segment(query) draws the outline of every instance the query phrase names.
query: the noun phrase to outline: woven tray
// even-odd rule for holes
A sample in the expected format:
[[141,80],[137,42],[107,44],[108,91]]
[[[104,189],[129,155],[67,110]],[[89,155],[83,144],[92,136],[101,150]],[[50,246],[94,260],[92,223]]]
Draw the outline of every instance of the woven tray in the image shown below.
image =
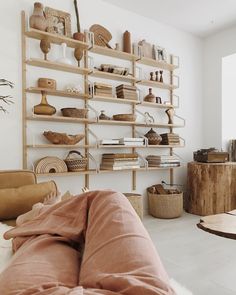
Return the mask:
[[115,114],[117,115],[113,115],[113,119],[119,121],[129,121],[133,122],[135,121],[137,116],[133,114]]
[[37,174],[52,173],[60,173],[67,172],[68,170],[66,165],[64,161],[57,157],[45,157],[43,158],[38,160],[35,164],[35,171]]
[[49,131],[44,131],[43,135],[44,135],[51,143],[56,144],[74,145],[80,141],[84,138],[84,134],[68,135],[65,133],[61,133]]

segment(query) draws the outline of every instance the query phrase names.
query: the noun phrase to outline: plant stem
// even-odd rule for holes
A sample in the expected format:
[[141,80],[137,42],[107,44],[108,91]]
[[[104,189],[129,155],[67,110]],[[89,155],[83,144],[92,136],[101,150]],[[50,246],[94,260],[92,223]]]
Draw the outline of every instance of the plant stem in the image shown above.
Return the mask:
[[79,33],[81,32],[80,23],[79,16],[78,7],[77,0],[74,0],[75,11],[76,15],[77,23],[77,29]]

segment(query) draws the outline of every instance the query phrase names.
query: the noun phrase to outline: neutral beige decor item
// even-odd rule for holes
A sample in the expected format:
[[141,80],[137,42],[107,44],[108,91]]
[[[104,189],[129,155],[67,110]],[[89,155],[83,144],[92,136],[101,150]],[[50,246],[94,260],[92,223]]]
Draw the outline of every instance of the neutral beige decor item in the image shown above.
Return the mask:
[[167,219],[176,218],[181,216],[183,212],[183,194],[182,192],[178,193],[174,193],[177,191],[175,190],[168,190],[169,192],[173,191],[173,193],[165,194],[161,194],[153,193],[153,187],[148,187],[150,188],[147,188],[148,199],[149,209],[149,214],[155,217],[160,218]]
[[62,108],[61,111],[63,116],[66,117],[84,118],[86,118],[86,117],[88,110],[89,109],[85,109],[71,108]]
[[142,221],[143,217],[143,200],[142,195],[133,193],[124,193],[124,194],[127,198],[133,207],[137,214],[140,218]]
[[113,119],[119,121],[129,121],[133,122],[135,121],[137,116],[134,114],[115,114],[117,115],[113,115]]
[[35,164],[35,170],[36,174],[55,173],[63,173],[68,171],[67,167],[64,161],[57,157],[49,157],[49,156],[38,160]]
[[54,181],[46,182],[36,184],[26,185],[16,188],[8,188],[0,189],[0,220],[13,219],[26,212],[31,210],[33,204],[43,201],[43,200],[48,194],[57,192],[57,187]]
[[69,135],[65,133],[61,133],[49,131],[44,131],[43,135],[52,143],[55,144],[75,145],[76,144],[84,138],[84,134]]
[[39,78],[38,81],[38,87],[40,88],[44,88],[54,90],[56,90],[56,80],[48,78]]
[[102,26],[98,24],[95,24],[91,26],[89,30],[90,31],[94,33],[94,39],[95,45],[111,48],[111,45],[110,47],[109,43],[112,38],[112,36],[111,34],[107,29]]

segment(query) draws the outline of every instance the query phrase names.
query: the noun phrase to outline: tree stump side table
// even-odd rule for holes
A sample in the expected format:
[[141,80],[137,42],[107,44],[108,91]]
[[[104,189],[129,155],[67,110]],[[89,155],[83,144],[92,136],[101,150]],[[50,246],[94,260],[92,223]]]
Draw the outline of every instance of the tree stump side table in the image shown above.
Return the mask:
[[232,210],[236,208],[236,162],[216,163],[211,163],[189,162],[188,165],[187,188],[187,192],[186,205],[187,212],[194,214],[203,216],[210,215],[227,212]]

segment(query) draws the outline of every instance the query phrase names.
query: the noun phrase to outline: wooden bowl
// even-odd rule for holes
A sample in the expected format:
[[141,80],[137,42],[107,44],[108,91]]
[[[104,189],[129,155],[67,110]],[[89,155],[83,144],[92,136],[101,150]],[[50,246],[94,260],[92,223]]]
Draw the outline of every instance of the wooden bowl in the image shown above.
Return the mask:
[[86,117],[88,110],[89,109],[85,109],[71,108],[62,108],[61,111],[63,116],[68,117],[82,118],[86,118]]
[[65,133],[61,133],[49,131],[44,131],[43,135],[52,143],[55,144],[75,145],[76,144],[84,138],[84,134],[69,135]]
[[113,119],[119,121],[129,121],[134,122],[136,119],[136,115],[134,114],[115,114],[117,115],[113,115]]

